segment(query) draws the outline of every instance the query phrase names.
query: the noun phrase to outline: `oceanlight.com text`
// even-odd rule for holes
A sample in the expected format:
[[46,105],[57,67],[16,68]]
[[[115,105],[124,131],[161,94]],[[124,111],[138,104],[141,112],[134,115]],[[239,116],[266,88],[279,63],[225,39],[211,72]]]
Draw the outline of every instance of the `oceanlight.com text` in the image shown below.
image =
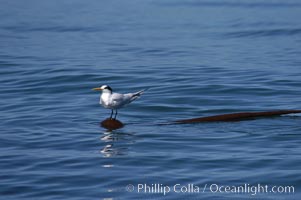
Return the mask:
[[126,187],[126,191],[131,192],[141,193],[148,194],[158,194],[167,195],[170,193],[185,193],[189,194],[196,193],[232,194],[247,194],[253,196],[259,194],[295,194],[295,187],[293,186],[270,185],[262,184],[258,184],[252,185],[247,183],[240,185],[225,185],[212,183],[212,184],[197,185],[195,184],[181,184],[167,185],[159,183],[155,183],[151,184],[142,183],[137,185],[129,184]]

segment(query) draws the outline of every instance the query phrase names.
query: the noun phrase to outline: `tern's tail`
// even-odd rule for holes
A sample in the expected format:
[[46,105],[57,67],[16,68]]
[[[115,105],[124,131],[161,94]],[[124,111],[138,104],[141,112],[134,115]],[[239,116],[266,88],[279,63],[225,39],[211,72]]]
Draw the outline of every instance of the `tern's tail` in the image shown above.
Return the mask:
[[136,98],[141,96],[144,92],[146,90],[143,90],[139,91],[135,93],[134,93],[133,97],[137,97]]
[[133,101],[138,98],[143,94],[145,90],[140,90],[142,91],[139,91],[133,94],[133,97],[132,95],[131,101]]

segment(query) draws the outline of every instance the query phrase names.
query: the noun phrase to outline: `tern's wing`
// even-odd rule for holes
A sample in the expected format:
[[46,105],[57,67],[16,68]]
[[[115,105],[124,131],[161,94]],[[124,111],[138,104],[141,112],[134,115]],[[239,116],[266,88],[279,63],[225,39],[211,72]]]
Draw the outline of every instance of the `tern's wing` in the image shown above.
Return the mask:
[[125,106],[136,99],[140,97],[140,95],[145,91],[143,90],[140,91],[135,93],[120,94],[118,93],[113,93],[111,97],[112,106],[117,107],[115,108],[120,108]]
[[111,97],[111,101],[113,106],[117,108],[120,108],[124,106],[129,103],[130,103],[130,96],[129,96],[126,94],[113,93]]

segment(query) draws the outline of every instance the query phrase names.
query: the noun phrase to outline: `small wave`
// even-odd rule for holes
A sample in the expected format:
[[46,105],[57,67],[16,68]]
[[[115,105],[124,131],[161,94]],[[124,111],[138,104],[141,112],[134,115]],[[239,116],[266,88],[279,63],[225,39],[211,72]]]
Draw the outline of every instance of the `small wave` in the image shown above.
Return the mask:
[[183,2],[164,3],[160,3],[160,5],[171,6],[185,6],[212,7],[235,7],[254,8],[273,8],[278,7],[276,8],[291,7],[300,7],[301,3],[297,2],[275,2],[257,1],[255,2],[231,1],[188,1],[186,2],[182,1]]
[[240,31],[230,32],[225,34],[226,37],[234,38],[249,37],[262,37],[281,36],[290,36],[297,35],[301,34],[301,28],[297,28],[293,29],[280,29],[262,30],[256,30]]
[[90,27],[72,26],[74,27],[60,26],[46,26],[34,27],[30,25],[26,26],[8,26],[1,28],[9,31],[22,32],[98,32],[103,30],[102,28]]

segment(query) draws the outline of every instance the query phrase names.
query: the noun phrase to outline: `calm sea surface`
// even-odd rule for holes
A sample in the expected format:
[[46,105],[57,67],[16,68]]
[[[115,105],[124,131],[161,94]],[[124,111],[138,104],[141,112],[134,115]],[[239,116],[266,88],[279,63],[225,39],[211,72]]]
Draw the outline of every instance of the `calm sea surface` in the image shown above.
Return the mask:
[[[219,0],[190,1],[172,0],[133,0],[129,1],[89,0],[15,1],[1,0],[0,12],[0,200],[28,199],[47,200],[57,199],[72,200],[99,199],[103,200],[134,199],[301,199],[301,115],[292,115],[248,121],[224,123],[183,124],[162,126],[158,124],[174,120],[236,112],[287,109],[301,109],[301,1],[257,0],[253,1]],[[100,94],[90,89],[107,83],[117,92],[125,93],[150,88],[141,98],[119,112],[118,118],[126,127],[110,132],[98,124],[111,114],[98,104]],[[232,190],[243,185],[247,190],[238,193]],[[291,186],[295,189],[289,193],[287,186]],[[269,190],[257,189],[266,185]],[[189,191],[193,183],[194,189]]]

